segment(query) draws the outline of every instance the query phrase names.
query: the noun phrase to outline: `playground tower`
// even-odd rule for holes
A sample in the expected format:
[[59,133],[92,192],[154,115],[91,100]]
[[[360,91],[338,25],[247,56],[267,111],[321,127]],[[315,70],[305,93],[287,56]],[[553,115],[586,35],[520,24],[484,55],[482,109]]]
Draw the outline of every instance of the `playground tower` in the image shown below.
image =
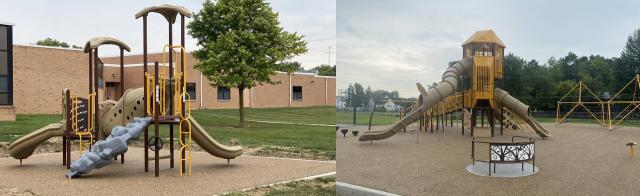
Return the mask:
[[[464,109],[470,109],[471,113],[471,130],[472,134],[478,114],[480,115],[484,123],[484,115],[487,114],[492,136],[494,131],[494,112],[503,112],[501,108],[497,107],[494,101],[494,90],[496,81],[502,81],[503,75],[504,44],[491,29],[476,32],[462,44],[463,50],[463,58],[468,59],[472,59],[472,68],[470,86],[466,81],[461,85],[465,95],[462,99],[471,98],[468,102],[463,101],[464,105]],[[465,76],[463,74],[463,82]]]
[[[186,60],[185,37],[185,17],[191,17],[193,12],[181,6],[169,5],[165,5],[146,7],[135,15],[136,19],[142,18],[143,22],[143,60],[145,103],[146,116],[153,116],[154,135],[149,137],[148,128],[144,130],[145,146],[145,172],[148,172],[149,150],[154,151],[154,164],[155,176],[159,177],[159,159],[169,159],[170,168],[174,168],[174,125],[177,125],[179,138],[180,150],[180,176],[184,173],[191,175],[191,142],[192,136],[190,118],[190,100],[189,95],[186,91]],[[153,73],[148,69],[147,24],[147,18],[149,13],[156,13],[161,15],[166,19],[168,26],[168,42],[163,48],[163,54],[162,71],[157,60],[154,63]],[[160,157],[159,152],[162,148],[164,143],[160,137],[160,124],[169,125],[169,155]],[[173,26],[179,17],[180,23],[180,44],[173,44]],[[178,56],[178,49],[180,52]]]

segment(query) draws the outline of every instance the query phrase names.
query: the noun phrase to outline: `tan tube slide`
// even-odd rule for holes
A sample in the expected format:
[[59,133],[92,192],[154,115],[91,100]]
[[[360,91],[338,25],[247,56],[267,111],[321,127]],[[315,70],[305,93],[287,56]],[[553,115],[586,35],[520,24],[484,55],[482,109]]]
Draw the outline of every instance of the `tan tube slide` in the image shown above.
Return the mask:
[[25,159],[31,156],[37,147],[42,143],[50,138],[64,135],[63,123],[53,123],[41,128],[26,135],[13,142],[8,148],[10,156],[19,159]]
[[423,98],[423,102],[420,106],[413,110],[404,118],[395,123],[389,128],[383,131],[371,132],[367,132],[360,137],[358,141],[380,140],[385,139],[390,137],[415,121],[420,117],[420,114],[437,103],[443,100],[454,93],[458,87],[459,77],[463,74],[467,74],[471,69],[472,64],[471,59],[463,59],[449,66],[444,73],[442,77],[442,81],[435,86],[426,91],[424,89],[418,82],[417,86]]
[[233,159],[239,156],[243,153],[242,147],[238,146],[227,146],[219,143],[215,140],[207,133],[205,129],[200,126],[195,119],[189,117],[189,122],[191,123],[192,129],[192,139],[203,149],[210,154],[217,157],[227,159]]
[[494,91],[494,99],[495,103],[499,105],[507,108],[524,120],[528,125],[532,127],[537,134],[543,138],[550,137],[549,132],[537,122],[534,118],[529,115],[529,106],[521,102],[502,89],[496,88]]

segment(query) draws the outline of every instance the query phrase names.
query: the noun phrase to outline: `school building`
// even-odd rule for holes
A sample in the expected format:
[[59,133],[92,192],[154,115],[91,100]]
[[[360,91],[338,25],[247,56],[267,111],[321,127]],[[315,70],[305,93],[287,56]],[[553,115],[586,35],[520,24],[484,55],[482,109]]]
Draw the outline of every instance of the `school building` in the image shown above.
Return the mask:
[[[73,94],[84,97],[88,94],[89,80],[88,54],[79,49],[75,49],[13,44],[12,25],[7,23],[0,23],[0,120],[15,120],[15,114],[59,114],[61,110],[61,91],[67,87]],[[279,84],[265,84],[244,90],[244,106],[251,108],[326,106],[336,106],[336,78],[332,76],[319,76],[313,73],[296,73],[290,74],[279,72],[272,76],[272,80]],[[103,81],[100,87],[100,101],[107,100],[118,100],[120,96],[120,88],[129,89],[143,87],[143,63],[141,54],[126,55],[124,61],[124,76],[120,76],[120,56],[101,56],[100,61],[104,66],[102,72]],[[191,109],[208,109],[237,108],[239,103],[238,97],[240,92],[234,88],[227,88],[212,86],[206,77],[192,67],[197,61],[187,52],[187,91],[191,98]],[[149,53],[148,58],[148,68],[152,68],[155,61],[162,63],[162,53]],[[120,77],[124,77],[124,84],[120,84]]]

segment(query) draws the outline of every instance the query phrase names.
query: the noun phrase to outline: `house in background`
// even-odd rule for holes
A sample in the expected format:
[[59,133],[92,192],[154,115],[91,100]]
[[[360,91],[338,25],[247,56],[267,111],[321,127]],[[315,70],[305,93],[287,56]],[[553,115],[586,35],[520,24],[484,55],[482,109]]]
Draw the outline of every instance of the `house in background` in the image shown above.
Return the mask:
[[386,103],[384,105],[385,110],[391,112],[399,111],[400,108],[398,104],[397,106],[392,99],[388,99]]

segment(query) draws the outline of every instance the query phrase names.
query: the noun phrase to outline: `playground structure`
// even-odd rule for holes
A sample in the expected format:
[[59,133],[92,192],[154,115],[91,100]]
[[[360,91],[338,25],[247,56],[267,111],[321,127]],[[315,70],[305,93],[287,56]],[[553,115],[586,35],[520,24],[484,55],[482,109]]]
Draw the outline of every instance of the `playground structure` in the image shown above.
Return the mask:
[[[589,88],[581,80],[575,85],[557,102],[556,113],[556,126],[563,123],[568,117],[580,108],[585,110],[590,118],[594,119],[596,123],[611,130],[621,126],[619,125],[640,108],[640,99],[638,99],[638,91],[640,87],[640,75],[636,75],[621,89],[608,100],[604,101],[601,99]],[[571,104],[571,108],[566,113],[562,112],[562,106]],[[631,90],[631,94],[626,94],[624,93]],[[570,99],[574,97],[578,98],[575,101]],[[588,96],[583,95],[586,90]]]
[[[204,150],[214,156],[227,159],[227,165],[233,159],[241,155],[243,151],[240,146],[226,146],[217,142],[190,116],[190,100],[186,91],[186,51],[184,47],[184,17],[191,17],[191,12],[184,7],[169,5],[147,7],[135,15],[143,18],[143,41],[144,81],[142,88],[124,90],[120,88],[122,97],[117,101],[109,100],[98,103],[98,91],[101,74],[97,49],[102,45],[117,45],[120,49],[120,83],[124,87],[124,51],[131,51],[126,44],[116,39],[104,37],[93,38],[85,44],[84,52],[89,54],[89,94],[86,99],[70,94],[69,90],[65,89],[62,96],[63,118],[61,122],[48,125],[18,139],[9,146],[9,155],[21,161],[30,157],[38,146],[50,138],[59,136],[63,137],[63,163],[70,171],[66,176],[73,177],[88,173],[91,169],[103,167],[120,154],[122,165],[129,141],[137,138],[144,132],[144,156],[145,172],[148,172],[149,150],[154,151],[155,177],[159,177],[159,159],[170,159],[169,167],[174,169],[174,135],[173,126],[177,125],[179,133],[180,167],[180,177],[185,173],[191,176],[191,149],[192,139]],[[162,14],[169,23],[169,44],[165,45],[163,54],[169,58],[163,58],[162,71],[156,60],[153,71],[147,69],[147,15],[152,12]],[[91,150],[72,164],[70,159],[71,155],[71,143],[72,139],[78,139],[81,151],[88,144]],[[163,141],[160,137],[160,125],[169,125],[169,155],[159,156],[160,151],[163,147]],[[172,25],[179,13],[181,17],[181,45],[172,45]],[[154,135],[149,138],[148,127],[152,122],[154,126]],[[180,63],[180,69],[174,69],[174,64]],[[180,53],[180,58],[173,58]]]
[[[191,174],[191,143],[192,136],[190,118],[190,104],[189,99],[186,93],[186,68],[185,64],[186,59],[185,40],[185,17],[191,17],[192,15],[190,11],[183,7],[163,5],[161,6],[155,6],[146,8],[135,14],[135,19],[143,18],[143,49],[144,95],[145,105],[144,109],[146,115],[153,116],[154,130],[154,136],[149,139],[148,129],[144,130],[145,152],[145,172],[148,172],[148,154],[150,149],[154,151],[154,164],[155,176],[159,176],[159,159],[164,158],[168,158],[170,162],[170,168],[174,168],[174,125],[178,125],[180,140],[180,170],[181,176],[187,169],[190,176]],[[147,32],[147,23],[148,13],[154,12],[163,15],[168,24],[168,44],[163,47],[163,69],[159,72],[158,62],[155,62],[154,73],[148,72]],[[169,126],[170,146],[170,154],[160,158],[159,151],[162,141],[159,134],[160,124],[165,124]],[[173,26],[179,13],[180,17],[180,45],[173,45]],[[181,54],[179,71],[174,69],[174,48],[179,48]],[[168,52],[168,66],[166,59],[166,52]]]
[[[427,90],[421,84],[416,83],[421,96],[419,106],[414,108],[386,130],[366,133],[359,138],[360,141],[380,140],[388,138],[417,121],[421,127],[425,127],[427,120],[433,129],[434,117],[437,124],[445,127],[447,115],[451,118],[451,126],[454,122],[451,117],[454,113],[466,114],[462,119],[462,130],[461,134],[465,135],[465,124],[473,137],[479,110],[481,119],[486,113],[491,131],[491,136],[494,136],[495,120],[499,119],[501,131],[504,126],[518,124],[514,121],[505,123],[505,115],[517,116],[543,138],[550,136],[548,131],[529,115],[529,107],[503,90],[495,87],[495,81],[503,79],[503,56],[505,46],[492,30],[477,31],[462,44],[464,58],[452,64],[447,68],[442,77],[442,81]],[[471,84],[465,87],[466,81]]]

